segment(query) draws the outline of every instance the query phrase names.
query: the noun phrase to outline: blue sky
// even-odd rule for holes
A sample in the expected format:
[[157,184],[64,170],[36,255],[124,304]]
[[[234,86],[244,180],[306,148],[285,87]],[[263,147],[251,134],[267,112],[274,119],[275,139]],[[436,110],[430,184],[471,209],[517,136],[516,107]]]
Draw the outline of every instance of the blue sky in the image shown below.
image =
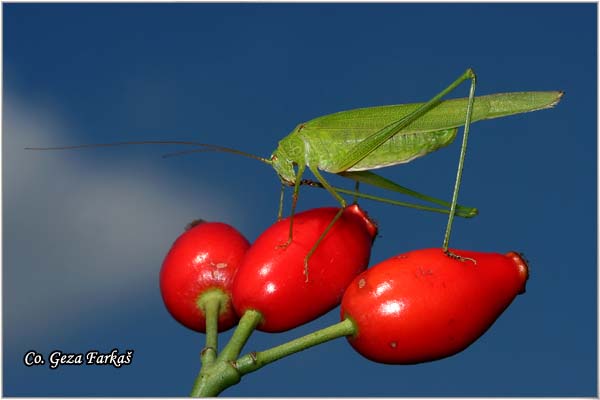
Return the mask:
[[[232,223],[252,241],[276,218],[279,182],[268,166],[228,154],[211,153],[168,159],[159,157],[171,148],[129,147],[63,152],[25,152],[24,147],[134,140],[195,140],[228,146],[265,156],[299,123],[323,114],[359,107],[422,101],[432,97],[470,66],[478,73],[478,94],[530,90],[565,90],[565,98],[555,109],[475,124],[472,129],[459,201],[481,209],[476,219],[456,221],[451,246],[482,251],[523,251],[532,264],[527,293],[518,297],[485,335],[464,352],[444,360],[413,366],[378,365],[360,357],[343,338],[291,357],[245,377],[222,395],[230,396],[597,396],[597,268],[596,249],[597,49],[596,4],[199,4],[4,4],[3,147],[3,395],[9,396],[187,396],[199,367],[199,354],[204,338],[176,324],[164,309],[158,289],[158,274],[163,256],[187,223],[196,218]],[[361,204],[380,222],[380,236],[373,247],[372,264],[407,250],[441,246],[445,217],[366,201]],[[406,165],[381,170],[386,177],[436,197],[450,198],[459,150],[458,143]],[[135,350],[132,365],[118,369],[102,367],[25,367],[21,361],[27,350],[81,352],[93,349],[108,352],[113,348]],[[318,320],[282,335],[255,333],[246,350],[264,349],[338,321],[338,309]],[[299,209],[336,204],[326,193],[309,189],[301,191]],[[467,84],[454,95],[467,96]]]

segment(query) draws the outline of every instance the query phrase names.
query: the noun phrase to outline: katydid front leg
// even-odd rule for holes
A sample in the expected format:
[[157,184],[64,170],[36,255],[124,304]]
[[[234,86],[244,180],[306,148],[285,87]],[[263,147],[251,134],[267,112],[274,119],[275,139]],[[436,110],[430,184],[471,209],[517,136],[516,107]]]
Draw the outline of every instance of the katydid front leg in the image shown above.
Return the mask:
[[[298,168],[294,184],[294,189],[292,197],[292,203],[291,207],[290,220],[288,240],[283,244],[277,246],[281,248],[286,248],[292,243],[293,237],[293,220],[298,198],[299,190],[301,183],[301,179],[306,167],[305,165],[299,165]],[[280,207],[283,205],[280,203]],[[281,207],[280,212],[281,214]]]
[[359,191],[360,186],[360,182],[359,181],[355,181],[354,193],[353,198],[353,204],[358,204],[358,200],[360,193],[360,189]]

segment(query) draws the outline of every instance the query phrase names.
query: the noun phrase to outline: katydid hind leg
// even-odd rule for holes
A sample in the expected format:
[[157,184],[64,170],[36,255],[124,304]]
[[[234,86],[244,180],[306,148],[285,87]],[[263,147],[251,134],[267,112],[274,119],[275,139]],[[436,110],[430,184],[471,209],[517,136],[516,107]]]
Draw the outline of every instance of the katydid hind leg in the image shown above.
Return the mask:
[[[445,214],[449,214],[449,208],[437,208],[429,206],[399,201],[383,197],[371,195],[363,192],[358,192],[337,187],[332,187],[336,192],[352,196],[355,198],[367,199],[387,204],[420,210]],[[465,218],[470,218],[476,216],[478,212],[477,208],[463,207],[461,208],[457,207],[456,211],[456,215]],[[307,179],[303,179],[300,184],[312,187],[316,187],[322,189],[326,189],[320,182]]]
[[447,87],[427,102],[408,115],[395,122],[388,125],[372,135],[368,137],[352,148],[346,155],[339,165],[339,172],[346,171],[366,157],[408,125],[438,105],[444,96],[453,91],[465,81],[470,80],[471,82],[465,120],[465,125],[463,131],[463,138],[451,204],[449,216],[442,247],[444,252],[449,255],[456,257],[448,251],[448,245],[452,226],[456,209],[466,150],[470,123],[471,123],[476,83],[476,76],[473,70],[469,68],[458,78]]
[[[470,125],[471,123],[473,107],[475,95],[476,81],[476,76],[474,72],[469,69],[469,78],[471,81],[465,119],[465,124],[463,130],[463,138],[459,158],[455,182],[448,221],[444,237],[442,248],[446,254],[454,258],[458,258],[464,261],[464,258],[454,254],[448,250],[450,236],[458,199],[458,194],[459,192],[467,146]],[[470,259],[471,261],[475,262],[474,260]]]
[[[357,182],[365,183],[372,186],[410,196],[420,200],[436,204],[450,209],[451,203],[440,199],[429,196],[400,185],[371,171],[345,171],[337,174],[353,180]],[[467,218],[476,216],[479,212],[476,208],[464,206],[456,204],[456,215]],[[394,204],[390,199],[372,196],[374,200],[382,201],[387,203]],[[416,208],[410,203],[398,202],[398,205]],[[362,197],[359,194],[354,196]]]
[[473,70],[469,69],[447,87],[428,101],[409,114],[396,121],[389,124],[352,147],[339,162],[336,172],[346,171],[351,168],[393,137],[410,124],[435,107],[441,102],[442,98],[456,89],[459,85],[475,76]]

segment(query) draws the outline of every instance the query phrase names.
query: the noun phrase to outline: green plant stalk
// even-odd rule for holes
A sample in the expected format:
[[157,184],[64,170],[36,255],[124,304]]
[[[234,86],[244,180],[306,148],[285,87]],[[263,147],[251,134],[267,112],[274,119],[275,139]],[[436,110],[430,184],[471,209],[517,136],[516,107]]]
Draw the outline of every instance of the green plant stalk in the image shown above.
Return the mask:
[[241,377],[237,370],[233,365],[235,360],[239,355],[243,347],[254,330],[263,317],[258,311],[250,310],[244,313],[239,322],[230,340],[222,351],[212,363],[206,364],[203,363],[201,370],[194,383],[191,394],[192,397],[211,397],[217,395],[226,388],[238,382]]
[[230,340],[218,357],[218,361],[232,361],[236,359],[250,336],[262,319],[262,315],[260,312],[253,310],[247,310],[241,318]]
[[212,293],[206,293],[198,302],[198,306],[203,312],[205,316],[206,335],[205,336],[205,345],[201,353],[201,359],[202,365],[208,365],[214,362],[217,356],[218,346],[218,325],[219,311],[221,304],[221,299],[217,296],[212,295]]
[[[351,319],[344,319],[343,321],[280,345],[260,352],[252,352],[241,357],[236,362],[225,356],[225,349],[219,356],[213,365],[203,367],[194,385],[191,395],[193,397],[215,397],[228,387],[238,383],[243,375],[253,372],[273,362],[288,356],[334,339],[355,334],[357,329]],[[241,348],[239,343],[230,345],[231,350],[229,354],[233,354]],[[233,336],[228,345],[229,346],[236,336],[238,328]],[[253,321],[252,317],[248,317],[246,324]],[[242,329],[243,332],[247,331],[247,327]],[[238,336],[242,337],[242,332]]]
[[203,365],[210,364],[216,360],[218,348],[218,326],[219,316],[230,300],[228,295],[220,289],[217,288],[206,291],[197,298],[196,305],[205,316],[205,331],[206,329],[205,345],[201,354],[201,360]]
[[323,343],[345,336],[353,335],[356,331],[356,328],[350,319],[345,319],[338,323],[306,335],[283,344],[260,352],[253,352],[238,359],[234,364],[242,376],[280,359]]

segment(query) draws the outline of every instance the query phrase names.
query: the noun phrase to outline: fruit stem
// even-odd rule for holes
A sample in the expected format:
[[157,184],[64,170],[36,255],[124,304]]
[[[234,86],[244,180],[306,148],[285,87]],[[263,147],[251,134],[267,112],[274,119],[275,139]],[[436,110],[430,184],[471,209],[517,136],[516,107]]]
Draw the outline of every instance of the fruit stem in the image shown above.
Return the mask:
[[238,372],[242,375],[252,372],[272,362],[323,343],[340,337],[352,335],[356,332],[356,327],[350,319],[344,319],[343,321],[320,330],[311,333],[278,346],[259,352],[253,352],[238,359],[235,363]]
[[347,318],[340,322],[278,346],[259,352],[252,352],[234,361],[251,333],[262,318],[261,313],[254,311],[247,311],[241,319],[230,341],[214,363],[203,366],[195,382],[191,393],[191,397],[213,397],[218,395],[227,388],[238,383],[243,375],[253,372],[268,364],[288,356],[334,339],[355,334],[356,328],[353,322]]
[[217,297],[211,296],[201,303],[199,302],[199,308],[201,308],[205,315],[205,324],[206,328],[205,345],[201,354],[201,359],[202,365],[207,365],[213,363],[217,357],[218,345],[218,323],[219,311],[221,303],[220,299]]
[[[241,318],[231,338],[223,350],[217,358],[206,364],[202,357],[203,365],[194,383],[190,396],[193,397],[212,397],[216,396],[228,387],[237,383],[241,380],[241,375],[237,369],[234,361],[239,355],[243,347],[254,330],[262,318],[262,314],[253,310],[247,310]],[[207,327],[207,341],[208,339],[208,325]]]
[[211,289],[204,292],[196,301],[196,305],[201,312],[205,317],[205,345],[201,353],[201,361],[204,366],[214,362],[217,356],[218,346],[218,327],[219,317],[223,308],[229,303],[229,296],[220,289]]
[[230,340],[218,357],[218,361],[233,361],[238,357],[243,347],[258,324],[262,319],[262,315],[260,312],[253,310],[247,310],[240,319],[240,320]]

